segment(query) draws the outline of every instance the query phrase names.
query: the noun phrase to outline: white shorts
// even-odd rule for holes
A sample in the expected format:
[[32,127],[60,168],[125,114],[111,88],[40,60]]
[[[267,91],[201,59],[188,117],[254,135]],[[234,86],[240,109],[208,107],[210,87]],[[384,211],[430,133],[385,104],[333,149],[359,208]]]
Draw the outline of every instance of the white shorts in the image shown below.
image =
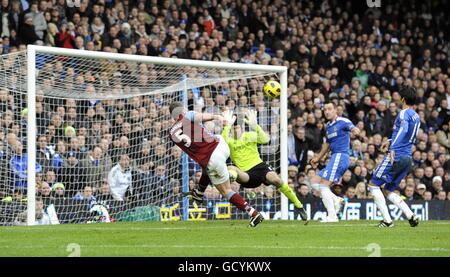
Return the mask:
[[222,136],[216,136],[220,139],[219,143],[213,152],[207,165],[206,170],[212,184],[217,185],[221,184],[225,182],[229,179],[229,175],[226,162],[230,155],[230,149],[225,141]]

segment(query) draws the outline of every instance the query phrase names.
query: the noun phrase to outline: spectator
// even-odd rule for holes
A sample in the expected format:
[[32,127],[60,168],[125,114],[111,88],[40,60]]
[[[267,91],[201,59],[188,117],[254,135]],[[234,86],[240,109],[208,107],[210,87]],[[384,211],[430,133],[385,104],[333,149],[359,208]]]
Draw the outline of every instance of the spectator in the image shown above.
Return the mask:
[[369,198],[367,196],[366,184],[363,182],[358,182],[355,189],[355,198],[360,199],[365,199]]
[[414,185],[407,185],[404,190],[402,197],[403,200],[409,201],[414,200]]
[[57,41],[56,46],[64,48],[68,48],[72,49],[75,48],[75,35],[73,31],[70,29],[72,29],[72,25],[63,23],[61,26],[60,31],[57,37]]
[[298,179],[297,178],[298,170],[299,169],[295,166],[292,165],[288,167],[288,178],[290,178],[294,180]]
[[434,173],[433,170],[433,168],[429,166],[426,166],[424,170],[424,175],[421,180],[421,182],[422,182],[427,186],[427,190],[430,190],[432,186],[433,182],[432,183]]
[[423,200],[427,201],[431,201],[433,198],[433,196],[431,192],[429,191],[425,191],[423,194]]
[[438,193],[439,191],[443,190],[442,181],[442,177],[438,176],[434,176],[436,177],[433,177],[432,186],[431,192],[432,192],[434,198]]
[[56,182],[57,184],[57,177],[55,172],[51,170],[50,170],[46,172],[45,177],[45,181],[49,184],[52,189],[53,187],[53,186]]
[[[93,33],[102,36],[105,30],[105,25],[100,17],[96,16],[98,17],[95,17],[92,24],[91,23],[91,28]],[[143,24],[142,26],[144,26]]]
[[36,203],[35,214],[36,212],[35,223],[37,225],[47,225],[51,224],[51,220],[49,216],[46,212],[44,208],[44,204],[42,199],[38,198],[35,199]]
[[447,123],[442,124],[441,128],[436,132],[438,142],[443,146],[445,146],[449,151],[450,147],[450,120],[448,120]]
[[344,197],[348,200],[354,199],[356,194],[355,193],[355,187],[351,186],[348,186],[346,190],[345,195]]
[[33,23],[33,15],[31,14],[27,14],[24,19],[24,24],[20,29],[20,34],[19,36],[22,43],[27,44],[33,44],[39,41],[39,39],[40,39],[35,30],[35,27]]
[[364,156],[361,150],[361,142],[359,140],[355,140],[350,144],[352,145],[351,149],[351,153],[350,156],[355,158],[357,159],[364,160]]
[[357,182],[355,177],[350,170],[347,170],[344,174],[342,178],[342,184],[344,188],[351,187],[349,186],[355,187]]
[[84,187],[82,192],[78,192],[74,197],[73,199],[77,201],[85,201],[89,206],[94,203],[96,202],[96,198],[93,195],[93,188],[90,186],[88,185]]
[[[12,157],[10,161],[10,167],[14,175],[14,185],[15,189],[20,189],[26,192],[27,188],[27,184],[28,160],[27,154],[23,154],[23,147],[21,142],[17,140],[12,146],[13,148],[13,153]],[[41,165],[36,161],[36,170],[35,168],[36,173],[41,173],[42,169]]]
[[321,130],[317,127],[316,123],[316,119],[314,115],[312,114],[308,114],[307,117],[307,122],[305,126],[305,136],[309,146],[311,147],[309,148],[315,152],[319,151],[323,142],[322,138],[323,138]]
[[65,187],[63,183],[57,182],[59,183],[54,184],[52,188],[52,195],[53,199],[57,199],[64,200],[66,199],[65,191]]
[[[0,176],[7,176],[7,169],[8,163],[7,154],[5,150],[4,143],[1,139],[0,142]],[[7,178],[0,178],[0,197],[1,199],[4,195],[8,194],[9,190],[8,182]]]
[[288,127],[287,131],[288,139],[288,153],[289,165],[299,164],[296,156],[296,141],[294,137],[293,130],[293,128],[291,124],[289,124]]
[[[344,186],[340,183],[334,183],[332,187],[331,188],[333,193],[338,196],[341,197],[345,196],[344,195],[343,190],[344,190]],[[353,195],[354,193],[354,188],[352,185],[353,189]]]
[[111,206],[114,199],[111,193],[110,187],[106,178],[102,183],[99,190],[95,196],[96,199],[98,203],[99,203],[106,206]]
[[297,186],[296,190],[296,194],[298,198],[301,202],[307,201],[313,198],[310,192],[309,187],[305,184],[301,183]]
[[71,151],[67,153],[67,157],[60,172],[60,176],[62,176],[61,181],[65,184],[66,190],[68,194],[68,197],[73,197],[77,191],[81,190],[82,186],[80,183],[80,180],[83,175],[83,169],[79,161],[78,154],[75,152]]
[[446,200],[446,192],[443,190],[441,190],[441,192],[440,190],[436,196],[436,199],[442,201]]
[[58,45],[60,45],[58,33],[58,27],[53,23],[49,23],[47,29],[47,33],[44,40],[45,45],[54,47]]
[[310,189],[311,187],[311,178],[316,175],[316,170],[314,169],[309,165],[309,169],[307,165],[306,170],[305,184],[307,184]]
[[43,11],[47,10],[47,2],[45,1],[40,1],[41,7],[38,7],[38,3],[33,1],[30,5],[30,12],[25,15],[25,22],[27,17],[27,16],[32,18],[32,22],[35,28],[35,32],[38,38],[43,41],[44,37],[44,31],[46,31],[47,27],[47,23],[45,19]]
[[52,197],[51,193],[52,191],[51,187],[47,182],[43,181],[38,183],[38,189],[37,194],[42,200],[47,207],[52,201]]
[[127,193],[132,194],[132,177],[130,165],[130,159],[128,155],[124,154],[120,156],[119,163],[111,169],[108,175],[108,183],[110,187],[111,193],[115,200],[124,201]]
[[23,13],[20,1],[16,0],[15,1],[11,1],[11,8],[8,14],[8,17],[9,29],[10,35],[13,31],[17,32],[19,30],[22,19],[22,13]]
[[423,199],[424,192],[426,191],[426,187],[425,185],[421,183],[416,186],[416,190],[414,194],[413,199],[418,200]]
[[371,109],[364,125],[365,127],[366,135],[368,136],[372,136],[376,134],[384,135],[384,126],[382,120],[378,117],[377,112],[375,109]]
[[84,183],[92,186],[95,192],[100,186],[102,180],[108,176],[109,169],[104,158],[103,157],[103,153],[101,147],[95,146],[93,150],[89,152],[89,155],[80,162],[80,166],[83,171]]
[[164,164],[160,164],[156,166],[155,170],[154,179],[152,183],[152,197],[157,205],[158,205],[162,204],[164,200],[164,196],[168,194],[170,190],[169,186],[168,185],[168,178],[167,174],[166,167]]
[[42,135],[38,137],[38,139],[36,157],[37,162],[41,165],[44,172],[48,171],[52,166],[52,154],[49,149],[47,145],[47,137]]
[[309,146],[306,140],[304,128],[297,128],[295,132],[295,153],[298,164],[299,171],[302,172],[304,171],[307,164],[307,158],[308,160],[307,151],[308,153]]

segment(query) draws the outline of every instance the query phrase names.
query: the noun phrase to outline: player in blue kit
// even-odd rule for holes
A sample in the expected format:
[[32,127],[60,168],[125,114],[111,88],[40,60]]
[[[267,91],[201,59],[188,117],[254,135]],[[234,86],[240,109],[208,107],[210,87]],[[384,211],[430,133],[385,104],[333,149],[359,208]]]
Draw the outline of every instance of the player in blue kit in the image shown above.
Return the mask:
[[320,190],[323,203],[327,210],[328,216],[321,222],[337,222],[339,221],[337,216],[344,202],[342,198],[337,196],[331,192],[330,187],[332,183],[340,182],[341,177],[348,168],[350,164],[350,159],[349,155],[350,149],[350,134],[359,135],[360,131],[349,119],[337,116],[337,111],[334,103],[328,103],[324,105],[324,113],[327,120],[329,121],[326,125],[326,141],[322,146],[322,148],[318,155],[313,158],[310,162],[315,168],[331,149],[331,157],[326,167],[320,171],[318,175],[314,176],[311,180],[312,187],[317,190]]
[[386,204],[385,197],[402,210],[409,222],[411,227],[416,227],[419,223],[418,218],[411,210],[405,202],[394,191],[398,186],[402,179],[404,179],[410,171],[412,164],[412,145],[415,144],[417,134],[420,128],[420,117],[411,107],[415,105],[416,95],[414,88],[410,87],[404,87],[399,92],[401,97],[402,109],[395,121],[394,126],[394,131],[391,139],[382,144],[381,150],[386,151],[389,147],[389,151],[374,172],[369,187],[375,202],[384,219],[378,225],[378,227],[393,227],[393,223]]

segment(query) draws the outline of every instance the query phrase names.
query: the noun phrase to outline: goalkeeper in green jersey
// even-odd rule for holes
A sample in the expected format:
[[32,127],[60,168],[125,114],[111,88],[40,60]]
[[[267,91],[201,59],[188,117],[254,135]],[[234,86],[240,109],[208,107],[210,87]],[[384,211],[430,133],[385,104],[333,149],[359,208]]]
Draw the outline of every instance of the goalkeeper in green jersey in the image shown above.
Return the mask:
[[[268,165],[261,160],[258,150],[258,144],[268,144],[270,140],[268,135],[264,131],[257,123],[257,112],[249,109],[245,114],[244,120],[253,131],[249,132],[242,132],[242,127],[236,121],[236,116],[229,110],[223,113],[224,118],[226,119],[227,125],[223,128],[222,135],[225,141],[228,145],[230,149],[230,156],[232,163],[236,166],[228,166],[231,181],[236,181],[246,188],[254,188],[258,187],[262,184],[269,185],[273,185],[287,197],[294,205],[298,209],[303,220],[307,222],[307,216],[302,204],[287,183],[282,181],[277,173]],[[200,184],[198,189],[194,189],[191,193],[194,199],[198,198],[201,200],[206,187]],[[234,134],[230,137],[231,128]]]

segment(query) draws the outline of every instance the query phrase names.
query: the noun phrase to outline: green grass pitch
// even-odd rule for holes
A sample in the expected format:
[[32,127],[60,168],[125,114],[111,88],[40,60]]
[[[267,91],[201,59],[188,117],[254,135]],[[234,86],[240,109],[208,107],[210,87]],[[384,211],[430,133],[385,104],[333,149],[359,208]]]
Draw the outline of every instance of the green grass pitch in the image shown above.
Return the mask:
[[395,222],[396,227],[380,229],[375,227],[376,221],[345,221],[337,223],[310,222],[306,227],[299,221],[265,221],[256,228],[247,228],[247,221],[237,221],[223,220],[221,221],[187,222],[148,222],[70,225],[23,227],[0,227],[0,256],[68,256],[74,249],[71,244],[79,244],[80,256],[251,256],[370,256],[450,256],[450,221],[424,221],[416,228],[411,228],[406,220]]

